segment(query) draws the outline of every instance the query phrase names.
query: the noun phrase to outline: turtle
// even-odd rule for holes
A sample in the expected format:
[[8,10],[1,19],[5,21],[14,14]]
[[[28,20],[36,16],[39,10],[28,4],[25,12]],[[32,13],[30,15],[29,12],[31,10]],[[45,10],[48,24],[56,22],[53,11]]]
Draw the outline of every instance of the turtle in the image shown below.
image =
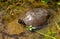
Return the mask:
[[51,9],[50,12],[46,9],[41,7],[39,8],[35,8],[31,10],[28,11],[23,15],[22,16],[23,19],[21,19],[21,16],[18,20],[18,23],[21,24],[25,25],[26,26],[31,28],[28,30],[40,29],[42,27],[48,22],[50,15]]

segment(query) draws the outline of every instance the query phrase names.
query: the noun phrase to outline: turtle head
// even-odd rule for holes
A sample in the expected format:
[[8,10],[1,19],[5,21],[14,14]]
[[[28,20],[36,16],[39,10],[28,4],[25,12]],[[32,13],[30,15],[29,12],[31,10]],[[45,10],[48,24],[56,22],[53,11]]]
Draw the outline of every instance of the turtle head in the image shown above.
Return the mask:
[[18,23],[21,24],[26,25],[23,20],[19,19],[18,18]]

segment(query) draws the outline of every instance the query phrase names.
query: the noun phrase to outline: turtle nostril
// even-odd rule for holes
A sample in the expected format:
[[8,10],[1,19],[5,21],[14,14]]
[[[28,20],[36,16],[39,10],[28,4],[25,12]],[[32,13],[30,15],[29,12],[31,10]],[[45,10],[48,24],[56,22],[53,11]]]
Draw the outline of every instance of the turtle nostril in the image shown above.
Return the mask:
[[21,24],[26,25],[23,20],[19,19],[18,18],[18,23]]

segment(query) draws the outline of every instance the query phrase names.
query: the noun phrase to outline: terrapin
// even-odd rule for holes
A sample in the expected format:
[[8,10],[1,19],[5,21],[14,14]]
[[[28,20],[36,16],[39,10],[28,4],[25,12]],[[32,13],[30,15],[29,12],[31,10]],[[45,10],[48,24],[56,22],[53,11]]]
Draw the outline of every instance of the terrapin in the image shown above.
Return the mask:
[[30,26],[30,30],[40,28],[47,23],[48,20],[50,16],[49,13],[49,11],[44,8],[37,8],[33,9],[29,11],[25,12],[27,13],[22,16],[23,19],[19,19],[18,22],[18,23],[23,24],[27,26]]

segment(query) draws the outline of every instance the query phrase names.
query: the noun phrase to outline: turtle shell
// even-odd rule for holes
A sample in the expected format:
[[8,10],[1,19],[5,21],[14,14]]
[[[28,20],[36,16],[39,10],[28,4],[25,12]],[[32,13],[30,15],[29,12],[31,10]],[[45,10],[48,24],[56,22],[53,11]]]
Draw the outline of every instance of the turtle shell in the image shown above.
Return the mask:
[[26,13],[23,17],[22,15],[23,19],[22,20],[28,27],[29,25],[36,26],[40,26],[45,24],[48,19],[48,15],[49,15],[47,10],[44,8],[36,8],[27,12]]

